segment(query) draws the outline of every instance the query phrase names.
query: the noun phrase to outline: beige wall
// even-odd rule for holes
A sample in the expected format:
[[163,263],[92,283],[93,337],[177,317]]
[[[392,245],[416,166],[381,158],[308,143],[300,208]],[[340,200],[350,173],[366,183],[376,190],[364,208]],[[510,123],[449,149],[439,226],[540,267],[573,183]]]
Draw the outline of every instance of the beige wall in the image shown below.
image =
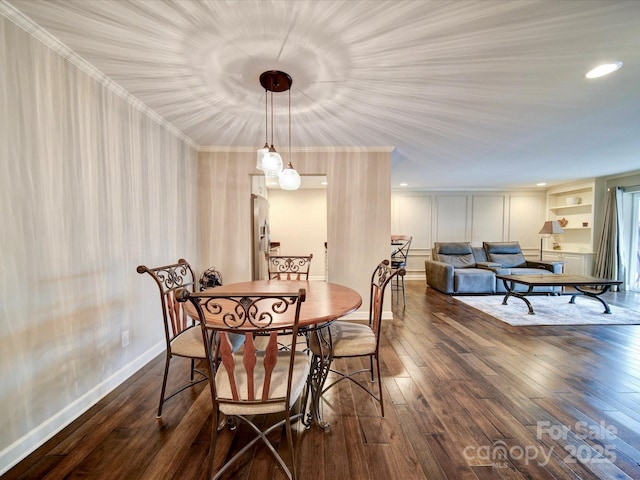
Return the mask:
[[[390,154],[389,150],[343,149],[293,152],[292,162],[301,174],[326,174],[328,183],[327,192],[327,229],[329,280],[355,288],[363,298],[362,314],[368,311],[369,281],[374,268],[382,260],[389,257],[390,215]],[[199,153],[200,212],[200,254],[203,264],[214,265],[222,271],[226,283],[251,280],[251,216],[250,212],[251,174],[255,174],[255,151],[203,151]]]
[[[157,288],[150,279],[136,273],[137,264],[165,264],[184,257],[197,264],[196,224],[197,150],[147,111],[99,75],[90,75],[76,66],[83,63],[58,46],[57,53],[0,14],[0,222],[2,226],[0,260],[0,474],[80,414],[164,349]],[[130,331],[130,344],[122,349],[121,334]]]
[[267,192],[270,209],[270,222],[271,240],[281,242],[280,253],[284,255],[313,255],[309,273],[309,278],[313,280],[326,280],[325,257],[325,249],[324,245],[327,239],[327,197],[325,189],[301,189],[294,191],[272,189]]

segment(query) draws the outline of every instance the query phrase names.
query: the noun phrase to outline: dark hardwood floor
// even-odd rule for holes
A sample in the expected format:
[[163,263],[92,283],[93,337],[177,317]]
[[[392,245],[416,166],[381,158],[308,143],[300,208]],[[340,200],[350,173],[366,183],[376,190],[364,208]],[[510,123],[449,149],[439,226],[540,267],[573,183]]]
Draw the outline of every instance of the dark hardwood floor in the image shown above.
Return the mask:
[[[380,418],[378,405],[364,393],[344,382],[324,401],[323,411],[332,428],[326,432],[316,427],[306,430],[296,425],[296,462],[300,479],[537,479],[640,479],[640,325],[539,327],[512,327],[425,286],[424,281],[409,281],[406,309],[396,308],[395,320],[385,322],[381,348],[386,418]],[[2,477],[2,479],[205,479],[211,422],[208,386],[205,382],[166,403],[162,424],[155,417],[164,359],[159,356],[106,398]],[[225,478],[244,479],[285,478],[263,446],[257,448]],[[243,428],[224,431],[219,459],[242,443]],[[632,294],[607,294],[610,303],[629,306],[640,312],[640,296]],[[173,371],[173,380],[188,369],[186,361]]]

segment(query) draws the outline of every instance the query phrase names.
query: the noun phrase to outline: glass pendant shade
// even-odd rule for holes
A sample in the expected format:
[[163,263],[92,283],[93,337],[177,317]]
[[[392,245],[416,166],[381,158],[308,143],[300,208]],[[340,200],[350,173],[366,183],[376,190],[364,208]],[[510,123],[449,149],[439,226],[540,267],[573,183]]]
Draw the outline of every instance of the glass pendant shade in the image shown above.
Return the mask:
[[278,176],[283,170],[283,162],[281,157],[279,153],[274,150],[276,149],[270,149],[264,156],[262,160],[262,169],[267,176]]
[[269,152],[269,147],[267,143],[263,148],[257,150],[257,161],[256,168],[259,170],[263,170],[263,160],[265,155]]
[[301,178],[297,171],[293,167],[291,163],[289,162],[287,167],[283,170],[279,177],[279,184],[281,189],[286,190],[297,190],[300,186],[301,182]]

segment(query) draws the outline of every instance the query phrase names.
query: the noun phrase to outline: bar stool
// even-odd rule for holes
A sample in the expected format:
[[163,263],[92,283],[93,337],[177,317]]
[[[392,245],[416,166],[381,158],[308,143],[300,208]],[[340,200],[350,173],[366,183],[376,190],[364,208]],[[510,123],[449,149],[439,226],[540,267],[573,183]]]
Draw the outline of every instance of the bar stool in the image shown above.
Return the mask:
[[[401,268],[406,270],[408,254],[412,240],[412,236],[406,235],[391,235],[391,244],[393,248],[391,256],[391,268],[395,270]],[[399,300],[399,292],[402,291],[403,301],[403,305],[406,305],[406,292],[405,288],[404,275],[398,275],[393,278],[391,285],[392,300],[395,293],[397,304]]]

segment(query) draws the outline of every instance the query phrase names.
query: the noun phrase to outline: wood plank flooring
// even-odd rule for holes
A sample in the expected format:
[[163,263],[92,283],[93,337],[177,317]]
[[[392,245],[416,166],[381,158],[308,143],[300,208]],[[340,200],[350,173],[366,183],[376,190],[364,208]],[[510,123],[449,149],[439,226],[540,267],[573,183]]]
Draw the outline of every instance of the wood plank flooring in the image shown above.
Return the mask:
[[[300,479],[418,479],[640,479],[640,325],[541,327],[512,327],[427,287],[423,281],[407,281],[407,308],[397,307],[394,320],[385,322],[381,344],[386,418],[379,416],[379,406],[363,392],[344,382],[330,392],[323,405],[324,417],[331,423],[331,430],[295,428],[296,463]],[[154,419],[164,363],[160,356],[1,478],[8,479],[205,479],[211,423],[207,382],[175,397],[166,404],[161,424]],[[224,478],[240,479],[286,478],[261,445]],[[217,460],[241,446],[247,432],[241,427],[234,432],[224,430]],[[631,294],[607,294],[611,304],[626,305],[640,311],[640,296]],[[189,368],[178,360],[169,379],[175,383]]]

